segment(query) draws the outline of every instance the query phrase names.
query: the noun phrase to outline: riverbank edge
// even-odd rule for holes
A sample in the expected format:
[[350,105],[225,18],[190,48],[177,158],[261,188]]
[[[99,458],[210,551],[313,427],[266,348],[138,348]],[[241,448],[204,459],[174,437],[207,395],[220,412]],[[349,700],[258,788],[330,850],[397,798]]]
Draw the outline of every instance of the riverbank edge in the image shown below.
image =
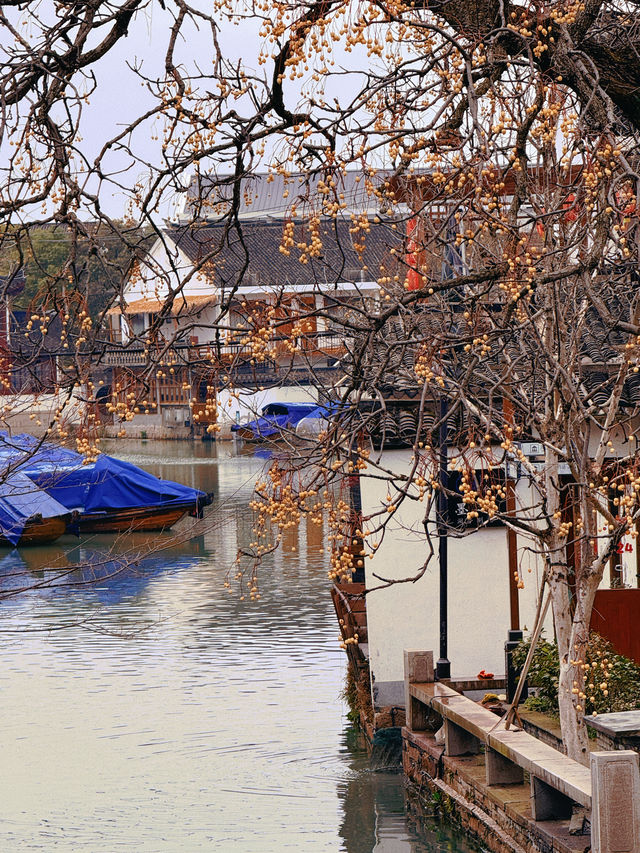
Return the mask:
[[484,782],[484,755],[458,757],[444,756],[444,746],[436,743],[433,735],[413,732],[405,727],[402,731],[402,760],[404,777],[409,789],[416,799],[425,809],[436,810],[446,816],[493,853],[583,853],[590,845],[589,835],[570,835],[569,820],[535,821],[531,818],[528,783],[517,785],[487,786]]

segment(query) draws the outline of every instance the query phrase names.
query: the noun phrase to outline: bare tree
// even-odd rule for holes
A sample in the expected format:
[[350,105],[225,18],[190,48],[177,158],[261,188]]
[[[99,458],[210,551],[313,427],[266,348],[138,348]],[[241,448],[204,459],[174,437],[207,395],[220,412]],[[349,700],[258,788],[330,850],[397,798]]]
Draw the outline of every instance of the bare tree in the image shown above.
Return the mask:
[[[214,10],[174,0],[157,4],[132,0],[35,6],[22,2],[4,3],[0,133],[2,157],[0,254],[8,282],[29,253],[36,224],[62,227],[70,244],[32,308],[41,325],[45,306],[61,320],[66,346],[60,352],[64,388],[70,398],[113,353],[139,349],[144,368],[125,375],[112,400],[112,413],[125,422],[150,409],[154,383],[181,368],[181,389],[208,384],[203,413],[214,411],[222,388],[236,392],[240,359],[259,365],[280,349],[278,383],[303,359],[317,375],[317,325],[320,320],[341,336],[344,351],[336,423],[304,458],[321,472],[293,496],[281,475],[271,483],[282,501],[316,506],[333,477],[356,470],[389,479],[393,507],[403,500],[426,499],[444,485],[436,477],[438,457],[430,430],[441,416],[434,402],[445,399],[447,418],[459,420],[455,439],[470,519],[498,516],[531,541],[545,562],[561,656],[561,719],[569,754],[585,761],[583,652],[594,594],[610,555],[627,532],[635,532],[637,509],[637,391],[638,131],[640,127],[637,3],[554,0],[550,3],[402,2],[217,3]],[[258,193],[249,176],[262,170],[281,181],[288,208],[278,239],[284,254],[298,259],[321,302],[297,302],[293,327],[286,285],[274,290],[262,313],[243,296],[252,264],[242,211]],[[163,69],[152,72],[148,61],[131,60],[131,72],[147,93],[142,111],[103,133],[95,151],[81,139],[96,121],[89,101],[105,84],[105,64],[117,46],[135,38],[152,9],[166,26]],[[379,289],[377,304],[361,290],[347,300],[325,286],[345,279],[345,262],[316,266],[332,246],[363,254],[374,226],[388,233],[388,258],[368,270]],[[376,462],[367,435],[383,441],[394,428],[387,393],[401,379],[417,400],[402,432],[414,455],[409,471],[386,471]],[[507,512],[501,505],[501,484],[478,487],[470,473],[479,459],[493,468],[506,457],[526,468],[536,486],[530,504]],[[108,331],[109,310],[127,317],[127,288],[141,274],[156,297],[151,323],[115,341]],[[244,62],[226,57],[233,23],[259,27],[262,49]],[[184,296],[200,277],[217,293],[215,316],[204,321]],[[93,288],[84,258],[102,258],[108,296],[90,311]],[[364,213],[351,211],[343,189],[354,169],[370,202]],[[178,238],[165,223],[172,200],[196,186],[183,210]],[[541,472],[518,451],[519,440],[542,441],[546,461]],[[102,241],[114,238],[123,248],[127,263],[114,264],[99,253]],[[206,349],[179,348],[196,328],[209,330]],[[199,245],[187,272],[178,250],[187,239]],[[336,536],[346,535],[347,505],[335,505]],[[209,33],[208,55],[193,56],[189,43]],[[114,192],[123,200],[121,217],[104,212]],[[236,261],[225,280],[221,265],[233,245]],[[222,350],[239,336],[244,341],[231,359]],[[337,549],[336,572],[349,567],[349,556]],[[433,529],[425,512],[426,554]],[[371,518],[370,536],[385,522]],[[184,320],[169,334],[167,319]]]

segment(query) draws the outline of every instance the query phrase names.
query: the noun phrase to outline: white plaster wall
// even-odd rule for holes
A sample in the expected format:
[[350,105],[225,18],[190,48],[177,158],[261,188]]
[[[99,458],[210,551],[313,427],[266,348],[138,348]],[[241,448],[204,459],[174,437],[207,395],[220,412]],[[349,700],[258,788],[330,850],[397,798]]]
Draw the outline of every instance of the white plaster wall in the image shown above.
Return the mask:
[[[636,539],[627,535],[622,538],[622,582],[624,586],[635,588],[639,585],[637,577],[638,570],[637,555],[636,551],[640,543],[640,539]],[[605,566],[602,579],[598,589],[610,589],[610,570],[609,563]],[[606,539],[598,543],[599,553],[603,553]],[[631,547],[631,551],[623,550],[627,547]],[[604,529],[601,535],[606,536]],[[604,528],[604,522],[602,522],[602,528]]]
[[[461,539],[449,538],[449,608],[448,654],[453,677],[472,677],[482,669],[504,675],[504,644],[510,624],[507,534],[505,526],[482,529]],[[397,584],[367,595],[367,611],[370,663],[375,682],[400,682],[403,678],[403,650],[407,648],[433,650],[436,661],[439,655],[439,570],[436,539],[434,539],[435,553],[424,576],[417,583]],[[366,587],[380,585],[373,573],[396,579],[416,574],[428,553],[421,525],[424,503],[407,501],[400,508],[374,558],[366,560]],[[532,628],[541,573],[533,558],[527,556],[527,562],[522,564],[525,587],[519,594],[521,627]],[[387,494],[387,484],[361,476],[361,490],[364,516],[381,506]],[[388,451],[383,455],[382,465],[398,472],[406,471],[409,461],[409,451]],[[554,636],[550,618],[547,622],[547,636]]]
[[[517,563],[519,575],[525,587],[518,591],[520,621],[520,627],[527,636],[533,629],[540,587],[543,580],[544,564],[536,552],[537,545],[528,537],[524,535],[517,535]],[[526,519],[528,515],[535,515],[537,503],[537,492],[532,488],[528,477],[523,477],[517,482],[515,494],[517,512]],[[544,625],[544,636],[552,641],[554,635],[553,620],[550,610]]]
[[[171,322],[164,324],[162,331],[165,337],[169,340],[175,339],[185,341],[191,337],[197,337],[199,345],[205,345],[215,341],[215,326],[219,310],[217,304],[212,303],[204,306],[197,312],[194,307],[185,307],[180,315],[171,317]],[[175,304],[177,310],[180,305],[180,297],[178,297]],[[224,340],[224,332],[220,338]]]
[[[208,304],[199,314],[197,319],[193,318],[194,327],[191,334],[199,338],[199,343],[205,343],[215,340],[215,333],[214,328],[218,317],[219,309],[218,304]],[[224,339],[224,333],[221,333],[221,338]]]
[[[19,394],[3,395],[2,429],[7,428],[11,434],[15,435],[23,431],[41,436],[49,427],[57,411],[61,409],[61,419],[63,424],[76,425],[83,423],[86,417],[86,400],[87,394],[85,386],[80,386],[69,400],[65,392],[50,394]],[[57,439],[57,433],[54,429],[50,435],[52,439]]]
[[[173,289],[179,287],[193,268],[192,263],[166,234],[164,240],[157,239],[150,251],[148,263],[141,263],[140,278],[128,281],[125,291],[125,298],[128,303],[141,299],[165,299],[168,293],[168,281]],[[180,291],[186,296],[209,295],[214,291],[212,284],[208,281],[202,272],[190,277]]]

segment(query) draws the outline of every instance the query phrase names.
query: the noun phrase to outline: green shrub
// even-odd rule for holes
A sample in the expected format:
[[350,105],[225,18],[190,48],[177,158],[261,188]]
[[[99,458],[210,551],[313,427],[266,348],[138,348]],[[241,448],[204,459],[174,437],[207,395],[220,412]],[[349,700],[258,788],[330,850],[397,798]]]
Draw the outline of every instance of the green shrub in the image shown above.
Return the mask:
[[[558,701],[559,663],[557,644],[547,641],[541,636],[538,642],[529,671],[528,678],[529,685],[537,688],[537,696],[528,700],[528,706],[535,710],[547,712],[558,711]],[[513,664],[518,668],[523,666],[530,647],[530,640],[524,640],[513,652]]]
[[[630,659],[616,653],[610,643],[599,635],[592,632],[588,642],[584,664],[585,678],[585,714],[616,712],[640,708],[640,666]],[[559,662],[557,644],[540,638],[529,672],[528,679],[530,686],[537,688],[537,696],[528,700],[527,706],[533,709],[548,712],[558,712],[558,702]],[[524,663],[531,641],[523,641],[514,652],[514,666],[521,667]]]

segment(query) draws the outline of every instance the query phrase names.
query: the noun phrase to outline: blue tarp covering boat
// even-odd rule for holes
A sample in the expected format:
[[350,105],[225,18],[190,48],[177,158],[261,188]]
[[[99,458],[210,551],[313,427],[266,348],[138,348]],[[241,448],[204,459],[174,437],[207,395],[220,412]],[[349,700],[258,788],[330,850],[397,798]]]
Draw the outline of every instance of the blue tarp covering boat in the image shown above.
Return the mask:
[[333,403],[331,404],[318,406],[300,420],[296,427],[296,435],[300,438],[317,440],[320,434],[328,429],[331,419],[336,415],[337,409],[337,404]]
[[205,492],[171,481],[160,479],[134,465],[104,454],[89,464],[80,453],[48,443],[39,444],[33,436],[23,435],[11,437],[0,435],[0,466],[17,470],[48,495],[64,507],[64,512],[75,511],[79,513],[79,530],[89,532],[134,529],[159,529],[169,526],[187,511],[198,514],[211,500]]
[[232,432],[237,432],[243,439],[255,441],[266,438],[278,437],[283,431],[294,429],[298,422],[307,416],[317,408],[317,403],[271,403],[263,407],[260,418],[241,424],[234,424],[231,428]]
[[195,503],[207,497],[205,493],[172,481],[162,480],[131,464],[107,455],[102,455],[93,463],[84,466],[81,461],[70,464],[47,467],[46,460],[37,459],[34,465],[27,461],[23,469],[33,481],[66,507],[86,513],[126,508],[148,507],[175,502]]
[[[33,483],[24,473],[18,471],[10,474],[0,485],[0,542],[4,540],[14,546],[18,545],[24,534],[28,535],[33,531],[39,531],[43,535],[35,537],[37,541],[52,541],[64,532],[69,511],[64,506]],[[61,525],[48,525],[44,522],[49,519],[63,519]],[[46,529],[51,533],[45,533]]]

